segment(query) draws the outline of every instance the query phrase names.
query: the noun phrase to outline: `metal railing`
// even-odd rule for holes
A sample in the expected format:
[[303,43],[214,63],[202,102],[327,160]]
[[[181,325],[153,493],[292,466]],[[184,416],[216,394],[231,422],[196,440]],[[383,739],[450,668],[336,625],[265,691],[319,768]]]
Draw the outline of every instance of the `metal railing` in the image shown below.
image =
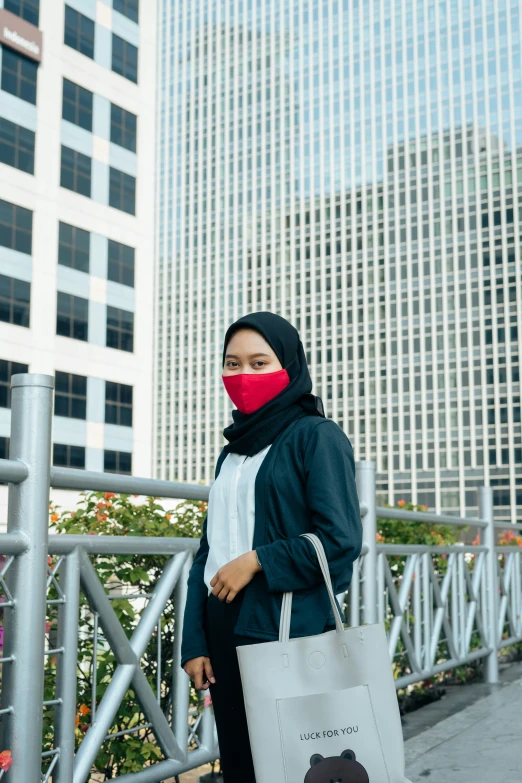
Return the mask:
[[[208,500],[209,487],[50,467],[53,379],[43,375],[22,374],[12,377],[10,460],[0,460],[0,480],[9,481],[8,533],[0,536],[0,552],[7,557],[0,571],[0,587],[3,591],[4,643],[0,721],[1,750],[11,750],[13,763],[5,779],[21,783],[35,783],[40,780],[56,783],[83,783],[89,778],[96,755],[106,742],[121,701],[130,687],[139,702],[147,723],[120,734],[152,733],[165,759],[118,778],[129,783],[156,783],[216,759],[219,753],[211,708],[196,714],[190,708],[189,681],[180,666],[180,633],[175,631],[172,649],[158,653],[172,660],[171,704],[164,710],[141,668],[142,655],[155,628],[161,636],[160,617],[173,594],[175,617],[182,616],[186,598],[187,574],[198,542],[191,539],[66,535],[48,535],[49,488],[105,491],[170,498]],[[487,681],[498,681],[498,649],[522,640],[521,551],[497,546],[490,487],[480,487],[479,520],[376,507],[374,462],[357,462],[356,470],[365,542],[346,601],[349,625],[385,621],[392,660],[402,663],[397,688],[480,658],[485,660]],[[138,623],[129,639],[118,619],[105,585],[100,581],[91,560],[95,555],[166,556],[162,577],[152,586]],[[95,619],[94,634],[102,633],[118,664],[99,705],[96,700],[96,657],[93,670],[94,692],[90,726],[75,752],[76,689],[78,668],[78,630],[81,593],[86,598]],[[438,525],[475,526],[481,530],[481,545],[432,547],[376,544],[378,517]],[[44,659],[50,654],[56,656],[56,697],[44,703]],[[50,603],[58,605],[56,647],[46,650],[45,631],[46,612]],[[54,709],[54,747],[42,754],[43,706]],[[402,564],[400,573],[394,571],[398,556]],[[52,566],[48,562],[48,555],[59,558]],[[437,562],[444,556],[444,570]]]

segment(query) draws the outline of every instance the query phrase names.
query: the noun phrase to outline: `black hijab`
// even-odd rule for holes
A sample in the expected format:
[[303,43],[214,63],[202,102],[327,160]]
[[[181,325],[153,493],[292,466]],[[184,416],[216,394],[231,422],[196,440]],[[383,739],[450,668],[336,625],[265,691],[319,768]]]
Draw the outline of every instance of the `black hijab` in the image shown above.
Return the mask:
[[233,334],[241,328],[249,328],[258,332],[268,343],[277,356],[283,368],[287,370],[290,380],[289,385],[275,397],[250,414],[245,414],[236,409],[232,411],[233,423],[224,429],[223,434],[229,442],[224,448],[225,452],[231,452],[252,456],[273,442],[279,433],[297,418],[306,415],[314,415],[325,416],[321,399],[311,394],[312,384],[303,347],[297,331],[287,320],[278,315],[265,311],[244,316],[232,324],[227,330],[224,341],[222,366],[224,366],[227,346]]

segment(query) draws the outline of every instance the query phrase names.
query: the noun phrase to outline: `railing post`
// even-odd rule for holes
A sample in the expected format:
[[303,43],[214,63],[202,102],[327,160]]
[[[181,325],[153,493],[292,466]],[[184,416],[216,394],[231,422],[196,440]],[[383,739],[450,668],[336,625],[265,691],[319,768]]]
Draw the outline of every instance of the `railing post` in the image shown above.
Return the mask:
[[486,570],[487,580],[487,627],[488,645],[491,651],[487,658],[486,663],[485,679],[487,683],[493,684],[499,682],[498,659],[498,628],[499,606],[499,588],[497,554],[495,550],[496,542],[496,533],[493,514],[492,487],[482,485],[479,489],[479,517],[487,522],[487,527],[482,528],[482,541],[487,550],[487,566]]
[[60,587],[66,603],[60,605],[58,623],[58,647],[64,650],[57,659],[56,676],[56,695],[61,703],[56,707],[55,728],[55,747],[59,747],[59,756],[57,766],[53,774],[53,783],[70,783],[73,779],[73,768],[75,749],[75,722],[77,707],[77,665],[80,588],[80,570],[78,548],[64,558],[60,569]]
[[173,659],[172,682],[173,695],[172,702],[172,728],[175,737],[186,758],[188,753],[188,717],[190,698],[190,681],[188,675],[181,669],[181,649],[183,618],[186,602],[188,586],[188,578],[193,559],[189,557],[184,565],[176,585],[174,594],[175,616],[175,628],[173,646]]
[[363,583],[363,602],[362,623],[367,624],[377,623],[377,597],[376,593],[377,581],[376,516],[376,478],[375,473],[376,469],[375,461],[356,461],[356,482],[360,503],[366,506],[367,512],[363,518],[363,541],[368,547],[368,551],[362,561]]
[[5,656],[14,656],[14,661],[3,668],[2,707],[12,705],[12,712],[5,716],[4,745],[2,750],[11,750],[13,763],[6,779],[15,783],[37,783],[41,777],[45,631],[51,435],[54,378],[38,374],[16,374],[11,379],[12,394],[10,459],[19,459],[27,465],[29,475],[21,484],[9,484],[8,533],[23,532],[30,541],[29,550],[16,557],[8,575],[8,585],[14,599],[14,607],[5,611]]

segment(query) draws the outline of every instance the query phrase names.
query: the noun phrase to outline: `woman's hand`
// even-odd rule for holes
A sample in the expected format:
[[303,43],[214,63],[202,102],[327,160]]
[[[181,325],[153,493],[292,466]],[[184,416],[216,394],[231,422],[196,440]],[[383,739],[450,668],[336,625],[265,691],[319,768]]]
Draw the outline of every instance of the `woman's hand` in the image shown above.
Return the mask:
[[233,560],[218,570],[218,571],[211,581],[212,593],[222,601],[232,602],[236,596],[253,578],[256,573],[262,569],[258,562],[255,551],[251,551]]
[[201,657],[191,659],[185,663],[184,668],[185,671],[194,682],[196,690],[205,690],[209,688],[210,684],[215,684],[215,680],[210,660],[208,657],[201,656]]

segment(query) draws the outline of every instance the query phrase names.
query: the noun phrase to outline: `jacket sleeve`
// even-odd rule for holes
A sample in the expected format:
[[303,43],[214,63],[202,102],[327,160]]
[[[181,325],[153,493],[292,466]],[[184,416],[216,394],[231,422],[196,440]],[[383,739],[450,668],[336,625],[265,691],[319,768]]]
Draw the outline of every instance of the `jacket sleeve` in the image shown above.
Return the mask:
[[187,595],[183,624],[181,652],[181,663],[182,667],[190,659],[202,656],[208,656],[208,652],[204,626],[204,620],[205,608],[208,590],[204,580],[204,572],[209,550],[207,535],[207,514],[203,524],[203,532],[198,550],[189,573]]
[[[311,514],[312,531],[303,529],[303,532],[314,532],[320,539],[324,547],[334,587],[337,592],[347,589],[351,576],[353,562],[359,556],[362,545],[362,528],[359,503],[355,481],[355,465],[352,446],[347,436],[333,420],[323,419],[313,430],[304,452],[304,466],[306,502]],[[265,574],[270,592],[288,592],[313,587],[323,581],[316,554],[310,542],[301,536],[280,540],[258,547],[256,551]]]

